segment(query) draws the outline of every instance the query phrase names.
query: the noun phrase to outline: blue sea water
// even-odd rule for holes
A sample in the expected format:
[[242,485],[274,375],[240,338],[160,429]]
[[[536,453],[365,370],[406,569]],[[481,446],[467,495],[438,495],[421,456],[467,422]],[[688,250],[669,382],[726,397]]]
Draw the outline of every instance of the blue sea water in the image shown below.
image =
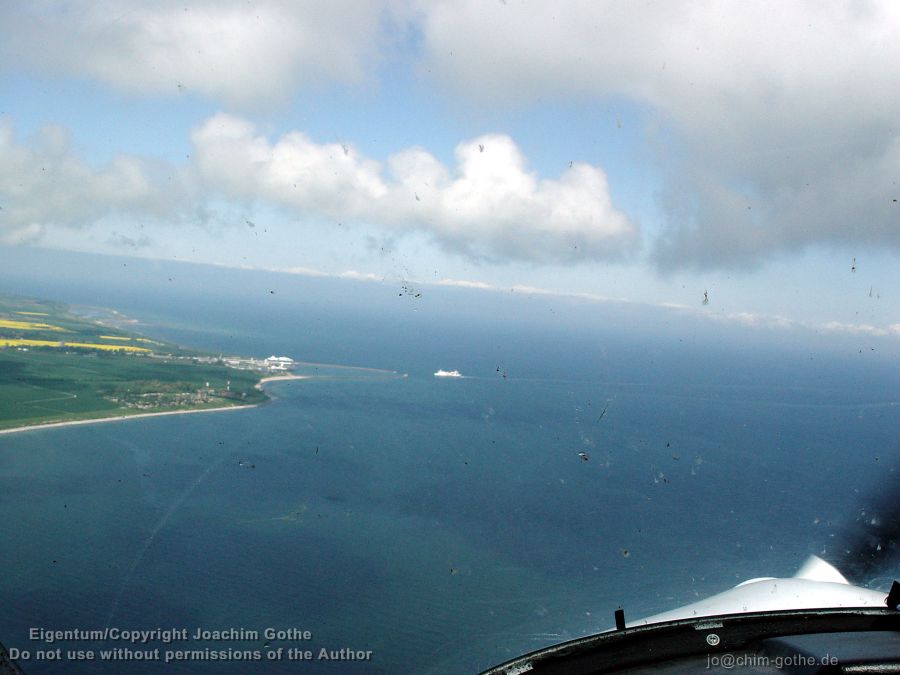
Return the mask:
[[[44,292],[68,301],[112,306],[139,320],[136,329],[209,350],[384,368],[397,374],[306,366],[313,379],[268,384],[273,402],[253,409],[124,421],[0,436],[0,638],[9,649],[63,649],[63,662],[35,658],[19,662],[29,673],[210,672],[390,673],[463,673],[476,671],[533,649],[609,628],[618,606],[631,618],[675,607],[759,575],[791,575],[809,553],[826,551],[840,520],[859,506],[897,459],[897,369],[773,345],[731,344],[699,337],[683,324],[639,336],[641,319],[610,312],[586,318],[578,307],[549,306],[559,314],[559,324],[538,317],[549,305],[513,299],[467,310],[464,295],[442,298],[438,307],[397,295],[394,310],[385,298],[337,301],[316,281],[291,282],[301,286],[279,286],[280,303],[253,300],[255,289],[184,289],[161,296],[158,287],[120,295],[94,286],[45,285]],[[132,663],[66,660],[66,650],[127,647],[146,649],[300,649],[372,650],[372,660],[356,662],[197,661]],[[135,644],[64,641],[51,645],[29,639],[29,629],[107,628],[178,628],[311,630],[311,641],[251,640]],[[436,379],[437,368],[460,368],[466,379]]]

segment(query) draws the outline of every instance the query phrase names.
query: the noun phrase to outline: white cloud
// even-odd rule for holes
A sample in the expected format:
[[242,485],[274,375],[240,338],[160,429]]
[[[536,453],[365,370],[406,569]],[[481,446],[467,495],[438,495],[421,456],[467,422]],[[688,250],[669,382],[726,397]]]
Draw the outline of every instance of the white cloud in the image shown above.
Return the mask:
[[340,278],[357,280],[368,281],[383,281],[384,278],[372,273],[362,273],[355,270],[347,270],[337,275]]
[[176,94],[180,91],[195,92],[233,104],[254,107],[280,99],[301,84],[325,78],[356,83],[365,77],[367,68],[376,63],[385,11],[381,4],[333,0],[325,4],[266,0],[230,3],[207,0],[189,2],[128,0],[63,2],[46,0],[19,4],[5,4],[0,13],[2,32],[1,60],[16,60],[49,72],[85,75],[129,92]]
[[542,179],[528,169],[526,160],[510,137],[491,133],[459,144],[455,150],[456,165],[451,171],[423,148],[407,149],[387,159],[387,173],[380,163],[361,155],[352,145],[317,144],[300,132],[291,132],[270,143],[249,121],[220,113],[204,122],[192,135],[194,160],[206,189],[232,199],[261,199],[287,206],[298,214],[352,221],[395,231],[420,231],[428,234],[446,249],[477,258],[557,263],[617,258],[633,251],[638,242],[638,230],[611,202],[604,171],[586,164],[575,164],[556,179]]
[[476,281],[451,279],[442,279],[432,283],[434,283],[434,285],[467,288],[483,290],[496,290],[496,287],[488,283]]
[[861,335],[871,335],[880,337],[890,335],[899,335],[900,331],[895,330],[895,325],[884,327],[877,327],[870,324],[853,324],[835,321],[831,321],[817,325],[820,329],[826,332],[847,333]]
[[326,272],[313,268],[301,266],[290,266],[292,267],[268,268],[264,268],[270,271],[302,276],[317,277],[325,277],[330,276]]
[[663,203],[668,222],[656,253],[663,267],[694,265],[751,265],[777,250],[796,250],[812,244],[845,243],[900,248],[897,170],[900,165],[900,97],[900,4],[888,2],[648,2],[577,0],[562,4],[550,1],[493,3],[470,1],[420,3],[424,67],[460,95],[489,103],[519,103],[558,98],[620,98],[644,104],[674,136],[661,135],[656,148],[671,155],[663,158],[667,181]]
[[723,323],[738,324],[752,328],[772,328],[789,329],[802,325],[795,321],[779,315],[774,315],[750,312],[729,312],[719,313],[701,310],[694,308],[685,308],[712,320]]
[[365,213],[371,205],[388,192],[380,176],[380,167],[376,162],[361,157],[351,147],[338,144],[317,145],[299,131],[286,134],[273,145],[260,135],[251,123],[232,115],[219,114],[207,120],[191,134],[195,150],[192,154],[196,167],[209,189],[218,191],[230,198],[270,200],[312,214],[338,218],[351,214]]
[[[423,233],[446,250],[476,259],[557,263],[614,259],[631,253],[638,243],[638,230],[611,202],[604,172],[588,164],[575,164],[556,179],[542,179],[533,172],[512,139],[503,135],[485,135],[456,146],[456,166],[448,169],[424,149],[412,147],[389,158],[385,165],[360,154],[352,145],[316,143],[300,132],[290,132],[270,143],[249,121],[220,113],[203,122],[192,134],[192,164],[186,169],[123,155],[96,169],[73,152],[63,129],[49,126],[28,144],[17,143],[9,125],[0,126],[0,234],[7,243],[35,240],[59,228],[92,226],[112,215],[140,224],[145,218],[203,225],[210,204],[217,201],[275,204],[311,223],[341,223],[375,227],[392,234]],[[106,243],[130,248],[150,246],[152,240],[123,221],[121,229],[107,227]]]
[[109,215],[123,214],[140,218],[177,218],[189,207],[189,179],[165,166],[155,164],[133,157],[120,155],[101,168],[92,167],[72,151],[65,130],[54,126],[44,128],[26,144],[16,143],[11,125],[0,122],[0,214],[0,242],[19,243],[38,240],[50,225],[85,227]]

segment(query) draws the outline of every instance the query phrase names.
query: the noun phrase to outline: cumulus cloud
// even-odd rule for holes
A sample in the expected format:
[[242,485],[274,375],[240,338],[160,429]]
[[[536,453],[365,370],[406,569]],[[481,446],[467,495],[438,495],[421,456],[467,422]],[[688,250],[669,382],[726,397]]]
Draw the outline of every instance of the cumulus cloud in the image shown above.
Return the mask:
[[372,273],[364,273],[354,270],[347,270],[337,275],[340,278],[367,281],[383,281],[384,278]]
[[26,3],[5,3],[0,11],[0,22],[4,27],[0,61],[16,59],[48,72],[85,75],[130,92],[176,94],[180,91],[191,91],[233,104],[251,106],[278,100],[301,84],[324,78],[354,83],[365,77],[367,66],[375,62],[386,10],[377,3],[361,3],[339,0],[325,4],[264,0],[229,3],[209,0],[187,2],[130,0],[61,2],[56,0],[42,0]]
[[82,227],[113,214],[155,218],[174,218],[189,206],[187,177],[175,173],[168,167],[125,155],[116,157],[100,169],[91,166],[73,152],[66,131],[56,126],[46,127],[27,143],[17,143],[10,125],[0,121],[0,239],[7,244],[38,240],[47,226],[56,225]]
[[296,275],[314,277],[326,277],[330,275],[320,270],[314,268],[299,266],[290,266],[292,267],[265,268],[272,271]]
[[301,214],[353,221],[396,231],[425,232],[446,249],[477,258],[550,262],[610,259],[630,253],[638,244],[638,228],[612,205],[605,172],[587,164],[574,164],[557,179],[542,179],[529,170],[525,158],[510,137],[491,133],[459,144],[455,151],[456,166],[448,169],[424,148],[411,148],[389,157],[385,166],[360,154],[352,145],[317,144],[300,132],[291,132],[270,143],[249,121],[219,113],[197,128],[192,135],[194,160],[206,189],[229,198],[269,200]]
[[440,286],[445,286],[484,290],[496,290],[496,287],[490,284],[484,282],[476,281],[453,279],[440,279],[433,284]]
[[900,326],[893,324],[886,327],[881,327],[868,324],[856,324],[834,321],[818,324],[819,329],[826,332],[837,333],[846,333],[858,335],[868,335],[881,337],[886,336],[896,336],[900,335]]
[[471,0],[464,2],[424,2],[419,6],[425,67],[458,93],[486,103],[519,103],[562,96],[627,99],[645,105],[672,134],[659,139],[667,173],[662,204],[668,220],[655,254],[663,268],[692,265],[752,265],[774,251],[797,250],[809,245],[848,242],[900,248],[897,199],[900,192],[900,97],[900,4],[885,2],[762,2],[758,3],[593,1],[484,3]]
[[[245,119],[220,113],[203,122],[192,134],[192,164],[184,168],[122,155],[97,168],[73,153],[65,130],[48,126],[27,143],[17,143],[9,124],[0,126],[0,235],[7,244],[40,239],[50,226],[84,227],[116,215],[139,221],[146,218],[201,224],[206,205],[218,199],[235,202],[276,204],[311,222],[341,222],[374,227],[391,234],[422,233],[447,250],[476,259],[557,263],[613,259],[634,251],[639,239],[637,227],[612,205],[604,171],[586,164],[574,164],[556,179],[542,179],[529,169],[526,159],[509,136],[489,134],[458,144],[453,168],[446,167],[422,147],[403,150],[382,163],[366,157],[349,144],[318,144],[299,131],[288,133],[271,142]],[[130,248],[147,248],[150,239],[113,232],[107,243]]]

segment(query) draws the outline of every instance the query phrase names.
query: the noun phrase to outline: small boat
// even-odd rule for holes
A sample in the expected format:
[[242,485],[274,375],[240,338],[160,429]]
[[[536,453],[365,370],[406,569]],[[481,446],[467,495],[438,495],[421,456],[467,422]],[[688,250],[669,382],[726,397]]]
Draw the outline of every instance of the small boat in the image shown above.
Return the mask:
[[452,377],[459,378],[463,377],[458,370],[447,371],[440,369],[434,373],[434,377]]

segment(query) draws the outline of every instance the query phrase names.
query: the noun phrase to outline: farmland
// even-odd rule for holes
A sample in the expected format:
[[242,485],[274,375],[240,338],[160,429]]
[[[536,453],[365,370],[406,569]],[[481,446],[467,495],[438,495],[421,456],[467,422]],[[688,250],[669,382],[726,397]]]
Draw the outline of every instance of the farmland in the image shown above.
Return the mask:
[[255,404],[267,399],[255,386],[263,374],[252,370],[242,370],[226,367],[215,356],[124,331],[108,324],[82,318],[59,303],[5,296],[0,296],[0,430],[41,424],[160,412],[172,412]]

